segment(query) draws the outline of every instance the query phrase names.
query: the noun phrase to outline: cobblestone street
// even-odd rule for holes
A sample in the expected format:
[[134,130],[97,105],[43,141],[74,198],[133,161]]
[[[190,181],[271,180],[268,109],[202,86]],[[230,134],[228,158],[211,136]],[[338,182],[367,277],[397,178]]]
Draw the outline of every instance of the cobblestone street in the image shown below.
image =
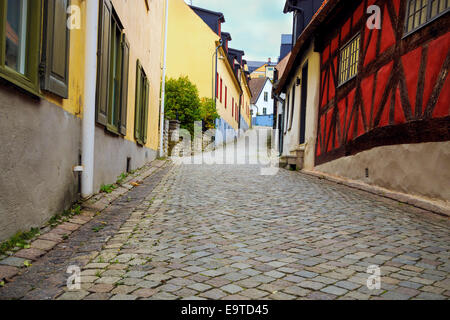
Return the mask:
[[[87,226],[34,264],[28,271],[0,290],[0,299],[220,299],[450,299],[450,223],[448,219],[405,205],[361,191],[296,172],[281,170],[274,176],[260,176],[260,167],[253,165],[201,165],[175,164],[148,178],[143,185],[135,189],[131,201],[125,201],[127,195],[113,203],[108,210],[114,217],[115,223],[97,233],[97,241],[92,241],[92,226]],[[68,292],[65,285],[68,276],[65,272],[68,265],[78,263],[82,269],[82,290]],[[366,270],[371,264],[381,267],[381,290],[369,290],[366,285],[369,275]],[[81,249],[77,249],[81,242],[90,242]],[[63,248],[76,248],[74,254]],[[106,212],[101,218],[105,221],[109,218]]]

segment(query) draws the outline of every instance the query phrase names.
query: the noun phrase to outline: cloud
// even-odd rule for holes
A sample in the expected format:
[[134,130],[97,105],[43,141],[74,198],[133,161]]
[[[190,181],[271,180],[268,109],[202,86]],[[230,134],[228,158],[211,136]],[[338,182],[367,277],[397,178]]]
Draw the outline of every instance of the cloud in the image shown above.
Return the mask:
[[[280,52],[281,34],[290,34],[292,31],[292,14],[283,14],[285,0],[192,0],[193,5],[214,11],[223,12],[226,22],[222,25],[222,30],[230,33],[232,37],[230,47],[243,50],[245,51],[245,58],[248,60],[257,60],[266,61],[270,56],[273,61],[277,61]],[[185,0],[186,3],[190,4],[191,0]]]

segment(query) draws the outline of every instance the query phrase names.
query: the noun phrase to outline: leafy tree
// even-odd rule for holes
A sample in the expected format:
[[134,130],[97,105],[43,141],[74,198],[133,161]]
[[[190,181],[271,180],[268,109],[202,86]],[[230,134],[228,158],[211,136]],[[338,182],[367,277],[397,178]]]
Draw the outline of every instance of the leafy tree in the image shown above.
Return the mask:
[[201,118],[204,122],[204,127],[205,125],[206,130],[215,128],[215,121],[218,117],[219,119],[219,114],[217,112],[214,102],[214,100],[210,98],[203,98],[201,99],[200,110],[200,114]]
[[181,128],[186,129],[193,135],[194,129],[194,122],[201,119],[200,112],[200,100],[197,87],[191,82],[187,76],[176,79],[171,78],[166,81],[166,95],[165,97],[166,101],[165,112],[167,119],[174,120],[178,118]]

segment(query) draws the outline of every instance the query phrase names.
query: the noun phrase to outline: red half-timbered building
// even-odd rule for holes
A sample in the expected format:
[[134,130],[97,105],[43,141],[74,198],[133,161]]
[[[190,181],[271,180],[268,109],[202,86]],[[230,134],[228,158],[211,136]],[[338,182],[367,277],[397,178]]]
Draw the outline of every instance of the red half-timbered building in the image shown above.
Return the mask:
[[[316,166],[321,164],[379,146],[427,142],[450,141],[450,80],[448,76],[450,57],[450,19],[449,14],[450,0],[363,0],[361,1],[342,1],[320,26],[316,35],[316,49],[321,53],[321,73],[318,132],[316,150]],[[367,11],[373,4],[379,8],[380,23],[377,27],[377,7],[369,15]]]
[[[312,97],[306,106],[306,125],[307,143],[294,146],[294,150],[305,150],[305,167],[308,159],[310,165],[306,169],[375,185],[399,192],[428,197],[428,199],[450,201],[450,79],[448,75],[450,62],[450,0],[325,0],[294,44],[286,69],[279,81],[274,84],[274,96],[278,98],[280,119],[286,119],[290,113],[305,117],[300,97],[289,110],[287,106],[293,82],[302,87],[300,70],[307,59],[318,74],[310,73],[309,87],[314,80],[317,89],[307,90],[308,99]],[[303,1],[295,1],[294,9],[301,13]],[[311,46],[314,53],[321,56],[317,63],[312,53],[306,54]],[[286,102],[279,98],[286,93]],[[283,127],[283,123],[279,120],[278,127]],[[300,132],[306,130],[300,125]],[[280,151],[286,153],[281,146]]]

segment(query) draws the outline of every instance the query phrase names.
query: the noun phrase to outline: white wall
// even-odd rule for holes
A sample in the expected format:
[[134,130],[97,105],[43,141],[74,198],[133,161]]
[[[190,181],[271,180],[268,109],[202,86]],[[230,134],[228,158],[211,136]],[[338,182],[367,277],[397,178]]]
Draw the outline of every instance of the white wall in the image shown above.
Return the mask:
[[[273,108],[274,102],[272,98],[272,82],[269,80],[267,80],[263,89],[256,103],[256,107],[252,106],[254,111],[252,116],[256,116],[256,115],[258,111],[260,115],[263,115],[263,108],[266,108],[267,110],[266,114],[269,115],[273,114]],[[264,101],[264,93],[267,92],[268,96],[268,101]]]
[[[289,100],[289,105],[286,105],[284,111],[286,115],[286,108],[289,108],[289,117],[284,119],[284,123],[286,134],[284,134],[283,155],[295,155],[295,151],[304,147],[305,153],[304,167],[311,170],[314,166],[315,154],[315,146],[317,131],[318,111],[320,84],[320,55],[313,51],[312,44],[302,60],[301,64],[297,66],[296,74],[287,85],[288,90],[286,96],[286,101]],[[295,86],[294,83],[297,77],[302,78],[302,69],[306,62],[308,62],[308,77],[307,98],[305,136],[306,143],[302,147],[299,143],[300,137],[300,116],[301,94],[301,86]],[[294,109],[292,113],[292,90],[295,90]],[[290,130],[288,128],[292,117],[292,125]]]

